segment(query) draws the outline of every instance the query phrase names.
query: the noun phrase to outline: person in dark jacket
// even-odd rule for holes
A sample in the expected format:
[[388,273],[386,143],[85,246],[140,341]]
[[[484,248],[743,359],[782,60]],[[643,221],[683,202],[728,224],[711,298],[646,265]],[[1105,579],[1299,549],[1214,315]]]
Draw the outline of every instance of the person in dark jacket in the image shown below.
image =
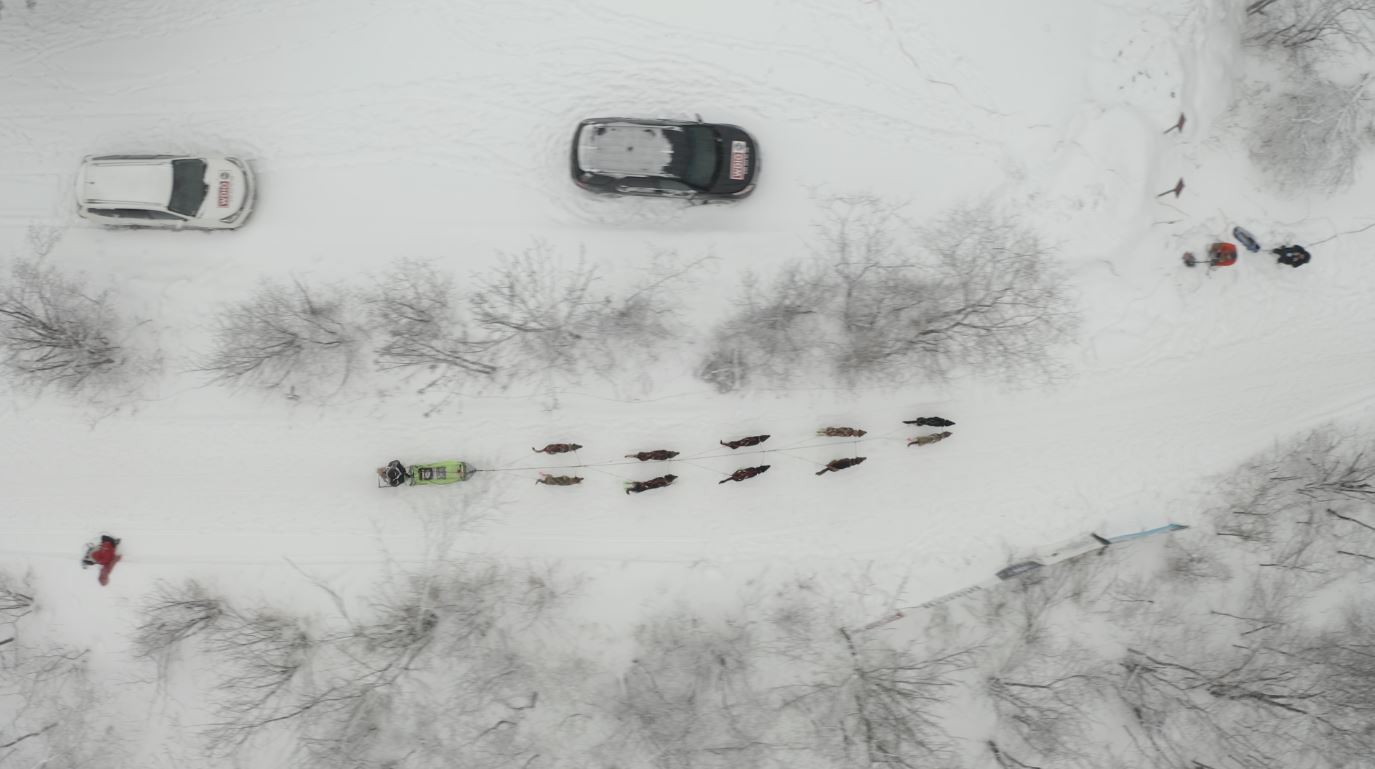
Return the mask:
[[847,427],[826,427],[817,431],[817,436],[832,437],[861,437],[868,432],[862,429]]
[[1307,250],[1300,246],[1294,245],[1289,245],[1273,249],[1272,253],[1277,254],[1277,263],[1297,268],[1306,264],[1311,260],[1311,256]]
[[541,477],[534,482],[541,484],[555,486],[568,486],[580,484],[585,478],[577,476],[557,476],[546,473],[540,473]]
[[719,441],[720,445],[725,446],[733,450],[741,447],[754,446],[762,443],[770,438],[770,435],[755,435],[731,441],[732,442]]
[[855,466],[865,461],[868,457],[854,457],[852,458],[842,458],[833,460],[827,463],[826,467],[814,474],[820,476],[827,472],[835,472]]
[[916,437],[907,441],[907,446],[923,446],[933,444],[939,442],[952,435],[951,431],[943,431],[943,432]]
[[101,569],[98,576],[98,582],[103,586],[108,585],[109,577],[113,568],[123,557],[116,552],[121,539],[102,534],[99,545],[88,544],[82,563],[83,568],[95,565],[100,565]]
[[532,448],[532,452],[551,454],[549,455],[574,452],[582,448],[582,445],[574,443],[555,443],[546,445],[543,449]]
[[723,484],[729,482],[739,482],[753,478],[769,470],[770,465],[764,465],[760,466],[743,468],[736,471],[727,478],[718,482],[718,484]]
[[647,461],[663,461],[670,460],[679,455],[679,452],[667,450],[653,450],[624,455],[627,458],[633,458],[642,462]]
[[626,482],[626,494],[636,493],[637,494],[649,490],[667,487],[673,483],[677,478],[677,476],[670,474],[639,482]]
[[408,480],[410,476],[405,467],[399,460],[393,460],[386,466],[377,470],[378,474],[389,487],[396,487]]
[[912,420],[904,420],[904,424],[920,426],[943,427],[948,427],[956,425],[953,421],[939,417],[922,417]]

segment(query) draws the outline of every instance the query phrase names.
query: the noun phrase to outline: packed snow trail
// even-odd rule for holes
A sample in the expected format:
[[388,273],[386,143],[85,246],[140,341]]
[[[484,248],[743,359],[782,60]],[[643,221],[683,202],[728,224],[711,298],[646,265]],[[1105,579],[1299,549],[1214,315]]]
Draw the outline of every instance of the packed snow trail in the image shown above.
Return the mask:
[[[44,241],[47,262],[115,290],[121,310],[160,332],[169,369],[159,394],[133,412],[100,418],[55,397],[13,401],[0,444],[0,550],[16,564],[68,569],[80,544],[101,529],[122,535],[130,556],[111,590],[137,590],[153,577],[292,561],[380,566],[429,556],[425,522],[469,505],[492,513],[454,541],[455,552],[556,560],[777,562],[876,558],[914,561],[930,595],[1001,562],[1005,549],[1099,529],[1126,530],[1155,525],[1190,507],[1212,475],[1297,430],[1371,413],[1375,315],[1369,233],[1348,235],[1315,251],[1314,263],[1296,273],[1244,258],[1229,274],[1185,274],[1176,255],[1244,223],[1265,240],[1355,232],[1365,222],[1363,190],[1303,228],[1307,202],[1264,196],[1225,128],[1236,36],[1223,1],[1003,3],[976,10],[1005,20],[992,29],[966,9],[866,4],[713,1],[676,8],[617,0],[487,3],[415,2],[404,11],[362,3],[91,2],[8,9],[0,26],[0,81],[7,110],[0,118],[0,192],[55,200],[0,200],[0,242],[15,257]],[[484,398],[426,420],[408,394],[294,410],[253,394],[207,388],[188,368],[207,345],[212,308],[246,296],[262,277],[363,281],[399,257],[429,257],[465,276],[538,238],[618,273],[639,268],[656,248],[717,257],[709,291],[694,290],[692,328],[710,329],[742,267],[767,271],[814,248],[818,196],[867,193],[907,202],[914,222],[993,192],[1043,230],[1069,265],[1086,314],[1082,346],[1070,354],[1072,378],[1051,388],[1014,391],[967,382],[843,393],[820,389],[719,396],[692,380],[657,382],[648,401],[607,399],[601,392],[563,393],[553,413],[531,398]],[[823,424],[856,424],[879,432],[926,411],[960,422],[952,439],[925,449],[877,446],[863,467],[814,479],[830,450],[797,453],[751,484],[714,485],[734,464],[716,457],[661,494],[625,497],[616,468],[575,489],[547,489],[513,473],[446,488],[376,489],[371,470],[387,460],[453,457],[500,468],[540,441],[577,437],[601,458],[652,445],[704,451],[721,436],[759,430],[793,442]],[[755,197],[735,207],[587,197],[567,180],[568,142],[577,119],[603,114],[686,115],[744,124],[762,141],[763,171]],[[133,151],[224,151],[246,155],[259,171],[262,200],[247,227],[233,234],[103,231],[73,222],[65,191],[82,154]],[[1183,174],[1190,187],[1177,201],[1151,197]],[[1183,108],[1191,119],[1182,134],[1161,134]],[[50,244],[34,222],[63,235]]]

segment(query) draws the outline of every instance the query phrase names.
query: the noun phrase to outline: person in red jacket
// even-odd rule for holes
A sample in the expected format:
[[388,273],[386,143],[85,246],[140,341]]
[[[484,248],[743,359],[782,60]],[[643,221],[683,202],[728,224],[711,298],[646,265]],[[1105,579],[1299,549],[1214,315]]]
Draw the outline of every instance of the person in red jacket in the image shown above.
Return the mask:
[[96,564],[102,566],[97,579],[101,585],[108,585],[109,576],[115,564],[123,558],[117,552],[117,548],[121,540],[107,535],[101,535],[100,545],[88,544],[86,553],[82,560],[83,569]]

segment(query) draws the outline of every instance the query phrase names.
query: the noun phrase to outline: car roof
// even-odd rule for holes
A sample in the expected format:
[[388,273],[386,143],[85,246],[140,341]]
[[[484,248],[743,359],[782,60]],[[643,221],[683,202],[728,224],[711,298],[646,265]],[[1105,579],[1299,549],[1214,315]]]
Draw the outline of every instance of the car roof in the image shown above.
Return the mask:
[[106,205],[163,208],[169,202],[172,186],[172,169],[169,159],[160,161],[144,162],[88,162],[83,170],[80,191],[82,201],[89,205]]
[[644,176],[671,177],[670,166],[674,158],[674,149],[667,132],[683,132],[682,126],[632,123],[624,121],[596,122],[585,124],[579,132],[577,146],[577,161],[580,168],[586,171],[611,176]]

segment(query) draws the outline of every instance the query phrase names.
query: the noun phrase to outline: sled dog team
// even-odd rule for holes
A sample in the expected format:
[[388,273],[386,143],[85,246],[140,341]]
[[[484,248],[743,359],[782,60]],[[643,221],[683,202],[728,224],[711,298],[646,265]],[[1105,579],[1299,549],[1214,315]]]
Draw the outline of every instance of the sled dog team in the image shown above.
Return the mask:
[[[672,485],[679,476],[666,474],[644,481],[629,481],[625,483],[625,494],[635,494]],[[625,458],[644,462],[673,460],[681,452],[665,449],[657,449],[626,454]],[[406,478],[406,467],[394,459],[387,467],[379,468],[378,473],[390,487],[400,485]],[[817,429],[816,435],[822,437],[858,438],[867,435],[866,430],[841,425]],[[742,482],[759,476],[768,471],[772,465],[759,465],[738,469],[717,483]],[[584,477],[573,475],[557,475],[541,472],[535,483],[550,486],[573,486],[582,483]],[[862,464],[868,457],[847,457],[832,460],[815,474],[819,476],[829,472],[837,472]],[[761,445],[771,438],[770,434],[748,436],[728,441],[719,441],[720,445],[733,450]],[[584,447],[579,443],[550,443],[541,448],[531,447],[532,452],[550,455],[574,453]],[[906,442],[908,446],[924,446],[936,443],[953,435],[949,430],[913,437]],[[953,421],[940,417],[922,417],[912,420],[904,420],[904,424],[926,427],[949,427],[955,425]]]
[[[81,561],[83,568],[100,565],[98,581],[101,586],[107,585],[112,569],[123,557],[118,550],[121,539],[102,533],[99,542],[88,543]],[[378,477],[389,487],[399,486],[410,479],[410,471],[400,460],[393,460],[377,470]],[[666,474],[648,480],[626,482],[625,494],[635,494],[672,485],[677,479],[676,475]],[[680,453],[665,448],[626,454],[625,458],[642,462],[671,461]],[[770,464],[739,468],[717,484],[743,482],[768,472]],[[834,459],[827,463],[816,475],[844,470],[862,464],[868,457],[857,456]],[[827,427],[817,430],[816,435],[824,437],[860,438],[867,434],[866,430],[849,427]],[[541,474],[535,483],[550,486],[571,486],[580,484],[584,480],[581,476]],[[771,434],[755,435],[718,443],[732,450],[759,445],[770,439]],[[533,452],[553,455],[576,452],[583,447],[575,443],[552,443],[538,449],[532,448]],[[950,436],[951,432],[947,430],[912,438],[906,442],[908,446],[924,446],[938,442]],[[925,427],[951,427],[955,422],[939,417],[923,417],[903,423]]]

